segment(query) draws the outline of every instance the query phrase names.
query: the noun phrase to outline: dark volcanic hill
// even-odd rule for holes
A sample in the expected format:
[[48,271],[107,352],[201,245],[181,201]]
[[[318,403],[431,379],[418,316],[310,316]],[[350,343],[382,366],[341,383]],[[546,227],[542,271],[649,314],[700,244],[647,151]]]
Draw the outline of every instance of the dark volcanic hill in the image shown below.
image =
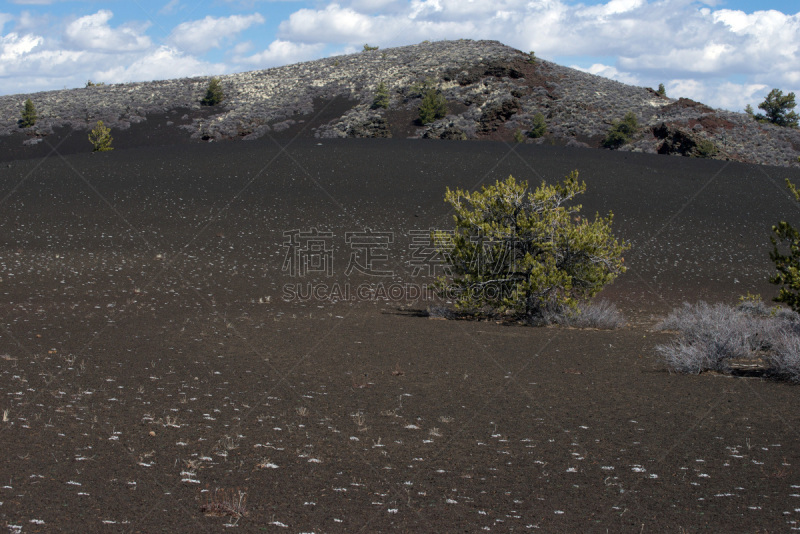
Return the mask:
[[[62,153],[90,150],[85,133],[99,119],[112,128],[117,149],[134,146],[232,139],[251,140],[266,136],[347,137],[398,137],[512,140],[516,131],[526,134],[536,113],[543,113],[549,130],[546,136],[529,142],[598,147],[612,123],[630,111],[636,114],[641,127],[635,139],[620,150],[692,156],[709,155],[699,149],[701,143],[714,143],[714,158],[784,166],[800,166],[800,131],[756,122],[749,115],[714,109],[687,99],[664,98],[649,88],[635,87],[538,59],[531,64],[529,55],[494,41],[459,40],[435,42],[328,58],[272,69],[220,76],[227,99],[215,107],[200,106],[209,77],[98,86],[0,97],[0,159],[40,157],[57,145]],[[442,91],[449,104],[449,115],[425,127],[416,122],[422,83],[427,82]],[[25,99],[32,98],[40,118],[34,128],[22,129],[17,125]],[[382,80],[391,92],[389,109],[371,109],[376,87]]]

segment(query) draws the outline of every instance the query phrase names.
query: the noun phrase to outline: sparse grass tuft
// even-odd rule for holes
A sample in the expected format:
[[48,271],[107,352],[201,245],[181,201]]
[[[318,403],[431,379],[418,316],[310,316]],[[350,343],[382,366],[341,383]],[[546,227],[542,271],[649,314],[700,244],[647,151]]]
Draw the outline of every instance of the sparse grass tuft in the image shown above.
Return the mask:
[[621,312],[617,309],[616,305],[604,299],[594,302],[586,302],[579,304],[577,313],[572,313],[568,312],[557,315],[554,322],[558,324],[580,328],[616,329],[621,328],[626,325],[627,321]]
[[436,319],[446,319],[451,320],[458,319],[461,315],[460,313],[446,306],[429,306],[427,309],[427,314],[429,318]]
[[[577,328],[593,328],[610,330],[624,327],[628,323],[623,314],[617,309],[616,305],[602,298],[598,301],[584,301],[579,303],[576,309],[565,306],[540,306],[535,313],[525,319],[531,326],[545,326],[553,324]],[[453,320],[471,317],[468,313],[463,312],[444,306],[429,306],[427,310],[428,318]]]
[[229,516],[233,519],[239,520],[240,518],[248,515],[248,511],[246,507],[247,493],[241,490],[228,490],[216,488],[213,492],[209,492],[206,498],[206,502],[200,507],[200,511],[208,516],[215,517],[220,517]]
[[575,310],[567,306],[550,306],[540,307],[535,314],[528,319],[533,326],[543,326],[554,324],[577,328],[617,329],[623,327],[628,322],[614,304],[603,299],[596,302],[588,301],[580,302]]

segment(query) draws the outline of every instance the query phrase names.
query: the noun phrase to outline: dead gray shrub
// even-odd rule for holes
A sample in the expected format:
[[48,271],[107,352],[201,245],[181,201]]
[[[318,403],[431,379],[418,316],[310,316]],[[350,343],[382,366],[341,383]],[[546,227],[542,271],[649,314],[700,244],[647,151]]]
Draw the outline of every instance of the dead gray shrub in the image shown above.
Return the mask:
[[683,307],[672,311],[655,329],[665,331],[678,331],[679,338],[667,344],[657,346],[656,350],[661,356],[669,368],[677,372],[695,374],[710,370],[730,374],[732,360],[747,360],[762,361],[768,374],[786,376],[793,380],[800,380],[800,322],[796,313],[782,308],[769,308],[761,301],[745,301],[735,307],[723,304],[710,305],[702,301],[692,305],[684,302]]

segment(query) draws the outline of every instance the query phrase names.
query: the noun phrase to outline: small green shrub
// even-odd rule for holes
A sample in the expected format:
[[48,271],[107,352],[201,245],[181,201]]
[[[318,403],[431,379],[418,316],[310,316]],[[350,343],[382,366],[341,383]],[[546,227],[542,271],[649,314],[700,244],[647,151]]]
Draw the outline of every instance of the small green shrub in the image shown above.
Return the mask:
[[611,232],[612,214],[605,218],[596,217],[593,222],[578,216],[581,205],[567,206],[577,195],[586,191],[586,183],[578,183],[578,174],[577,170],[566,177],[563,184],[549,185],[543,184],[532,192],[526,182],[517,183],[512,176],[476,192],[448,189],[445,198],[455,213],[456,230],[446,241],[437,235],[431,236],[441,249],[451,269],[452,281],[442,277],[436,282],[439,293],[454,301],[457,309],[483,311],[527,317],[534,323],[552,311],[577,310],[579,303],[592,297],[624,271],[622,253],[630,247],[626,244],[618,242]]
[[518,128],[514,131],[513,138],[516,143],[522,143],[525,141],[525,137],[522,132],[521,129]]
[[113,139],[110,133],[111,132],[110,128],[106,127],[102,121],[98,121],[94,129],[90,133],[88,137],[93,146],[93,151],[110,151],[114,149],[111,146]]
[[429,88],[425,93],[419,108],[419,119],[422,124],[429,124],[446,116],[448,112],[447,102],[444,96],[437,89]]
[[384,82],[380,82],[376,90],[372,105],[373,109],[381,108],[385,109],[389,107],[390,102],[390,98],[388,90]]
[[529,55],[528,62],[532,64],[536,64],[537,60],[536,56],[534,51],[530,51]]
[[539,138],[543,136],[547,133],[547,126],[544,115],[541,113],[537,113],[533,118],[531,128],[529,131],[529,136],[533,138]]
[[379,49],[379,47],[377,46],[370,46],[369,44],[365,44],[362,51],[365,52],[374,51]]
[[92,80],[87,80],[85,87],[90,87],[103,86],[106,84],[103,82],[97,82],[97,83],[90,81]]
[[[790,306],[793,311],[800,313],[800,232],[786,221],[782,221],[772,227],[773,235],[771,239],[773,250],[770,254],[770,258],[775,265],[777,272],[770,277],[769,282],[781,286],[778,297],[772,299],[776,302],[784,303]],[[800,192],[792,182],[786,179],[786,184],[796,201],[800,201]],[[788,246],[788,255],[782,253],[778,248],[779,244]]]
[[746,113],[752,117],[755,115],[754,110],[750,104],[747,104],[745,108],[745,113]]
[[631,141],[638,128],[638,122],[636,117],[633,112],[628,112],[622,120],[614,121],[611,128],[604,139],[602,145],[607,148],[616,149]]
[[37,115],[34,104],[31,99],[26,99],[23,110],[21,119],[19,122],[20,127],[25,128],[34,126],[37,120]]
[[693,156],[701,158],[711,158],[717,154],[719,150],[717,146],[710,140],[706,139],[701,139],[697,144]]
[[739,305],[748,304],[754,304],[763,303],[763,300],[760,294],[752,294],[748,291],[745,295],[740,295],[739,300]]
[[657,92],[660,96],[665,97],[666,97],[666,91],[665,87],[663,83],[660,83],[658,87]]
[[224,100],[224,93],[219,79],[215,77],[210,80],[205,96],[201,101],[202,105],[211,106],[218,104]]

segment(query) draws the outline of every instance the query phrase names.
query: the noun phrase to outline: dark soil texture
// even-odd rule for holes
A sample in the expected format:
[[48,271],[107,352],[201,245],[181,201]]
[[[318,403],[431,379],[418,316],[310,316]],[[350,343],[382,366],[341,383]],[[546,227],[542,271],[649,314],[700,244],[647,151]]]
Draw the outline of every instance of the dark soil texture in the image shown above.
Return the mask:
[[[320,140],[287,137],[246,142],[197,142],[63,155],[56,150],[41,159],[6,159],[0,166],[0,394],[1,421],[0,524],[12,532],[314,532],[773,532],[800,529],[800,391],[797,386],[763,378],[670,375],[653,350],[674,334],[653,331],[657,319],[684,301],[734,302],[748,291],[772,298],[769,228],[780,219],[798,219],[783,180],[800,181],[800,170],[710,160],[496,142],[371,139]],[[559,180],[576,168],[589,187],[581,201],[585,215],[613,213],[615,233],[633,244],[624,261],[629,269],[600,295],[621,308],[629,325],[614,331],[527,327],[507,322],[432,320],[424,312],[431,302],[406,297],[438,275],[435,263],[420,270],[419,234],[453,227],[443,196],[447,187],[474,189],[512,174],[534,185]],[[316,232],[324,247],[323,263],[293,264],[292,240]],[[356,246],[367,230],[382,232],[369,273],[358,273],[365,250]],[[342,289],[339,300],[320,298],[334,286]]]

